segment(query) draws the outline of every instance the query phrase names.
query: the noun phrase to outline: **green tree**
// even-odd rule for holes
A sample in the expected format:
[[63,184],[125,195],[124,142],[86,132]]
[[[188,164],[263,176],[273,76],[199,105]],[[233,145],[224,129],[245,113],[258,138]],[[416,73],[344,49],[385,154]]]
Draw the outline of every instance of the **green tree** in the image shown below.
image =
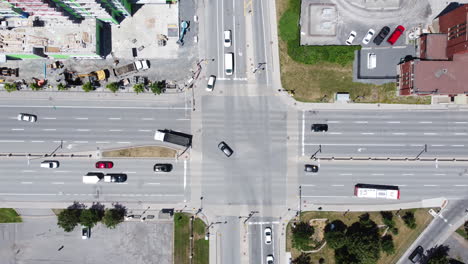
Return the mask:
[[359,217],[359,221],[354,223],[347,229],[346,238],[346,247],[350,257],[352,261],[355,258],[359,260],[362,264],[367,264],[376,263],[380,257],[380,242],[379,231],[377,226],[375,222],[370,219],[369,214],[365,213]]
[[395,235],[399,234],[398,233],[398,229],[396,227],[395,220],[394,222],[393,216],[394,216],[392,212],[390,211],[381,211],[380,213],[383,221],[386,226],[388,226],[390,231]]
[[338,264],[361,264],[362,262],[358,259],[356,255],[348,251],[348,248],[345,246],[335,250],[335,263]]
[[80,217],[80,223],[85,226],[92,228],[93,227],[102,219],[103,215],[99,210],[93,209],[84,209],[86,210],[82,210]]
[[35,83],[30,83],[29,86],[33,91],[37,91],[42,89],[42,87],[41,87],[34,82]]
[[107,90],[108,89],[114,93],[118,91],[119,87],[119,84],[117,82],[113,82],[106,85]]
[[394,254],[395,250],[393,239],[394,238],[390,235],[384,235],[386,236],[382,237],[381,243],[381,247],[382,251],[386,253],[388,255]]
[[324,231],[325,231],[324,236],[325,239],[327,243],[327,245],[334,249],[336,249],[340,248],[344,246],[346,242],[346,237],[345,235],[347,227],[343,222],[339,220],[336,220],[326,225]]
[[449,256],[448,258],[449,247],[447,246],[441,245],[428,251],[429,258],[427,262],[427,264],[449,264],[450,260]]
[[77,209],[64,209],[58,216],[58,220],[57,225],[64,229],[64,231],[69,232],[71,232],[79,222],[80,220],[80,216],[81,210]]
[[9,83],[5,83],[4,85],[4,89],[8,92],[16,91],[17,89],[17,88],[16,84]]
[[120,209],[112,208],[114,209],[108,209],[106,210],[102,219],[102,222],[109,228],[115,228],[119,223],[123,222],[124,218],[125,211]]
[[85,82],[87,83],[83,84],[82,88],[85,92],[89,92],[94,90],[94,88],[90,82]]
[[292,229],[293,239],[293,247],[300,250],[308,250],[310,249],[309,242],[310,237],[314,234],[314,228],[307,223],[305,222],[300,222],[294,226]]
[[465,239],[467,239],[468,241],[468,221],[466,221],[464,225],[465,235]]
[[311,261],[310,255],[305,253],[301,253],[298,257],[293,260],[292,259],[292,264],[310,264],[310,259]]
[[57,86],[58,90],[61,91],[67,90],[69,88],[67,86],[61,83],[60,82]]
[[417,225],[416,224],[416,220],[413,212],[406,212],[404,216],[402,218],[404,222],[409,228],[414,229],[415,229]]
[[150,88],[153,93],[158,95],[161,94],[163,88],[165,88],[166,84],[166,82],[164,81],[154,81],[150,86]]
[[136,92],[137,94],[141,93],[144,93],[145,92],[145,88],[143,84],[136,84],[133,86],[134,92]]

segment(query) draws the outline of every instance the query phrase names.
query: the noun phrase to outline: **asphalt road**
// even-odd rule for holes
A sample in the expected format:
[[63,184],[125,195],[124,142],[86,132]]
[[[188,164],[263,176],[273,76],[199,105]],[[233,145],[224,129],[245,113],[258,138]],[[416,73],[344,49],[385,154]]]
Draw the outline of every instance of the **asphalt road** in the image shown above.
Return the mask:
[[[250,259],[250,263],[266,264],[266,257],[269,255],[273,255],[276,263],[281,263],[279,242],[280,230],[278,224],[279,223],[276,219],[267,217],[261,217],[257,218],[254,218],[248,221],[248,227],[250,251],[249,253]],[[264,230],[269,226],[272,230],[272,240],[271,244],[266,244],[265,239]]]
[[[40,162],[44,159],[32,159],[28,161],[26,158],[5,158],[0,160],[0,201],[32,201],[71,202],[75,201],[90,202],[94,201],[105,202],[131,202],[140,201],[160,203],[178,203],[190,198],[190,163],[185,161],[146,159],[133,160],[127,159],[111,159],[114,163],[114,169],[95,169],[95,162],[99,160],[83,158],[67,158],[57,159],[60,163],[59,168],[54,169],[40,168]],[[88,172],[119,173],[127,173],[127,181],[123,183],[109,183],[101,182],[97,184],[84,184],[81,177]],[[173,163],[173,170],[168,173],[153,173],[153,167],[155,163]]]
[[[310,164],[320,165],[318,173],[304,173],[304,163],[300,164],[298,169],[299,181],[302,191],[302,200],[304,204],[320,203],[349,204],[366,204],[385,203],[408,202],[439,197],[445,197],[449,199],[458,199],[466,196],[468,192],[468,171],[465,163],[443,162],[408,162],[376,161],[372,162],[364,161],[327,161],[323,162],[306,162]],[[399,201],[389,200],[381,200],[358,198],[354,196],[354,186],[358,183],[392,185],[399,186],[401,197]]]
[[[78,102],[73,100],[55,101],[24,101],[20,104],[14,105],[3,99],[0,103],[0,148],[2,153],[50,153],[63,142],[63,147],[55,153],[82,151],[91,151],[97,148],[101,149],[150,144],[154,144],[154,130],[167,128],[184,132],[190,132],[190,112],[184,104],[169,105],[135,101],[132,107],[128,102],[115,101],[111,102],[87,101]],[[37,115],[37,122],[31,123],[17,120],[18,113],[28,113]]]
[[[316,152],[321,145],[321,152],[317,153],[317,157],[405,157],[414,158],[421,153],[421,157],[468,157],[468,123],[465,113],[460,111],[403,111],[307,111],[299,114],[299,125],[301,133],[300,141],[301,149],[299,150],[302,156],[309,156]],[[328,124],[328,132],[311,132],[311,125],[316,123]]]

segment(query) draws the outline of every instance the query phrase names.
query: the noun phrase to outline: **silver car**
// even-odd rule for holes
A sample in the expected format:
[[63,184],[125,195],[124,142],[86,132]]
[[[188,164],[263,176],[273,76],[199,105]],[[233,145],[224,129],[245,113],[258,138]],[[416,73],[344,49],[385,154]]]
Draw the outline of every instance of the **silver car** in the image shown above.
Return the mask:
[[37,120],[37,116],[33,115],[34,114],[20,113],[17,117],[18,120],[21,121],[32,122],[36,122]]
[[229,157],[233,154],[233,150],[223,141],[218,144],[218,148],[228,157]]

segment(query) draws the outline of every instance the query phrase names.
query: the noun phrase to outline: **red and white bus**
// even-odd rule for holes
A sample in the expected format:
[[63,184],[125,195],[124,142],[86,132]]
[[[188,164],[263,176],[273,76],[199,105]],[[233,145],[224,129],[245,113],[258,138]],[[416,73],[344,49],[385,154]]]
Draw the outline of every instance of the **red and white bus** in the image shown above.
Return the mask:
[[385,185],[367,184],[356,184],[355,186],[354,195],[361,198],[373,198],[396,199],[400,199],[400,191],[398,187],[398,186]]

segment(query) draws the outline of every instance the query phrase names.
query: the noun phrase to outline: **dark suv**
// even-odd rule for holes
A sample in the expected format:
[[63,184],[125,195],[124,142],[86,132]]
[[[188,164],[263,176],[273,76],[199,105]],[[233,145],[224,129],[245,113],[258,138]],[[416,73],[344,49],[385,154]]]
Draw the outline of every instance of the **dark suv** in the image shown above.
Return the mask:
[[326,124],[313,124],[311,128],[313,130],[311,131],[318,132],[327,132],[328,130],[328,125]]
[[424,250],[422,246],[418,246],[411,254],[409,257],[409,260],[413,263],[418,263],[422,260],[424,252]]
[[390,32],[390,28],[388,26],[384,26],[386,27],[383,27],[374,39],[373,41],[376,45],[380,45]]

